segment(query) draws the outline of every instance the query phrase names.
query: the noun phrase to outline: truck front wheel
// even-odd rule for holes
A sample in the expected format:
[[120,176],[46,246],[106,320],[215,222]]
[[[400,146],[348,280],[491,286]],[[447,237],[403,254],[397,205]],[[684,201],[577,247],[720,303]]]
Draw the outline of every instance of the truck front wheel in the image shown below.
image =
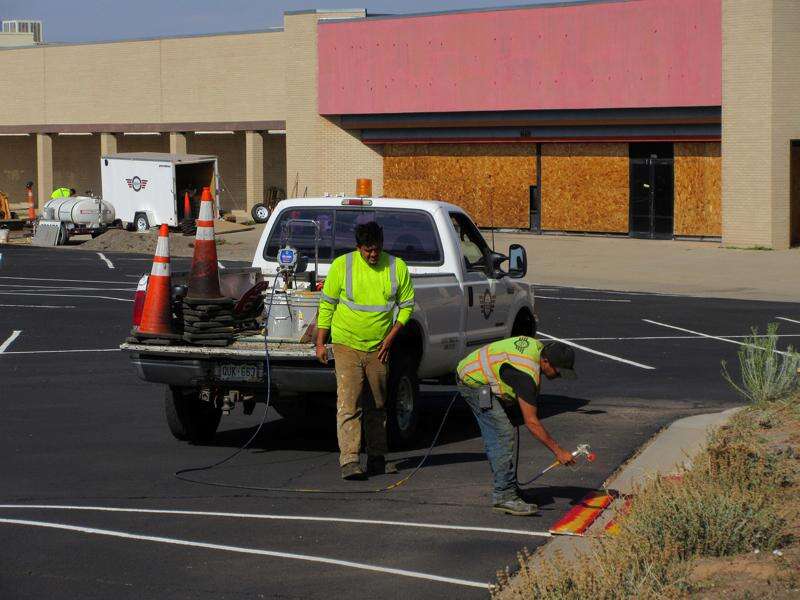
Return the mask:
[[416,367],[412,361],[401,359],[391,363],[388,382],[387,427],[390,444],[394,447],[402,447],[410,443],[415,437],[417,430],[420,400],[419,380],[417,376]]
[[214,437],[221,418],[221,410],[209,402],[201,401],[197,390],[168,386],[165,393],[165,411],[167,423],[171,432],[176,439],[196,443],[208,442]]

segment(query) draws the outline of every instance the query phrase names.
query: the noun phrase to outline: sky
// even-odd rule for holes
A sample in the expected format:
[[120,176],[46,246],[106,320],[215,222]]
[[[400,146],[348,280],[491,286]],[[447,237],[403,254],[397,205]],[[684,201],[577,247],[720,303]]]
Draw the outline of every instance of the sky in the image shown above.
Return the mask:
[[393,14],[543,3],[551,0],[445,0],[439,1],[405,0],[317,0],[65,0],[0,0],[0,19],[33,19],[43,21],[44,38],[46,42],[83,42],[250,30],[282,26],[283,11],[317,8],[367,8],[369,13]]

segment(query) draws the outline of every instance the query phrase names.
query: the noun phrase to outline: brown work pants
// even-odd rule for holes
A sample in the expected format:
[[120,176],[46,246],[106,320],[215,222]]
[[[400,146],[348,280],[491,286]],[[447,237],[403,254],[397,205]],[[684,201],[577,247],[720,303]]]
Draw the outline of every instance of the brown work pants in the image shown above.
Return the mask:
[[[337,434],[340,453],[340,465],[358,461],[361,445],[363,413],[367,454],[384,456],[387,451],[385,402],[387,390],[387,366],[379,360],[377,351],[369,352],[361,351],[339,344],[334,344],[335,369],[337,382]],[[371,403],[368,394],[363,394],[365,378],[372,393]]]

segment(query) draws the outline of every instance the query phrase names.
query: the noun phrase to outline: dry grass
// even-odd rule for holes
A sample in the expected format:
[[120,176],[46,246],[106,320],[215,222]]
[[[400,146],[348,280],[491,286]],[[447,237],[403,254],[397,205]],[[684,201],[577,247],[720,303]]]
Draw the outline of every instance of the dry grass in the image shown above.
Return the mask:
[[619,516],[620,532],[617,536],[597,539],[589,552],[567,561],[562,558],[532,560],[526,550],[519,555],[520,570],[512,581],[506,572],[500,574],[492,597],[505,600],[528,598],[555,599],[683,598],[692,594],[697,583],[690,578],[694,560],[703,557],[731,556],[758,550],[767,553],[791,543],[791,531],[798,521],[798,490],[800,486],[800,462],[796,457],[797,433],[800,429],[800,397],[789,401],[754,405],[736,415],[729,424],[711,437],[707,450],[696,459],[693,467],[675,479],[657,479],[647,482],[638,492],[628,514]]

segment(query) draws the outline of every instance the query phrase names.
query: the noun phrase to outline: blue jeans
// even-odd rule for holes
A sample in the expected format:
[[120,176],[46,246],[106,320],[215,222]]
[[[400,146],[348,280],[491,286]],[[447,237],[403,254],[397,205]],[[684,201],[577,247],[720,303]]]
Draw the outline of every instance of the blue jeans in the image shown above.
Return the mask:
[[483,409],[479,407],[478,391],[460,384],[458,388],[461,395],[476,417],[484,442],[486,454],[494,477],[494,485],[492,499],[495,504],[519,497],[516,472],[515,429],[497,398],[493,395],[491,408]]

